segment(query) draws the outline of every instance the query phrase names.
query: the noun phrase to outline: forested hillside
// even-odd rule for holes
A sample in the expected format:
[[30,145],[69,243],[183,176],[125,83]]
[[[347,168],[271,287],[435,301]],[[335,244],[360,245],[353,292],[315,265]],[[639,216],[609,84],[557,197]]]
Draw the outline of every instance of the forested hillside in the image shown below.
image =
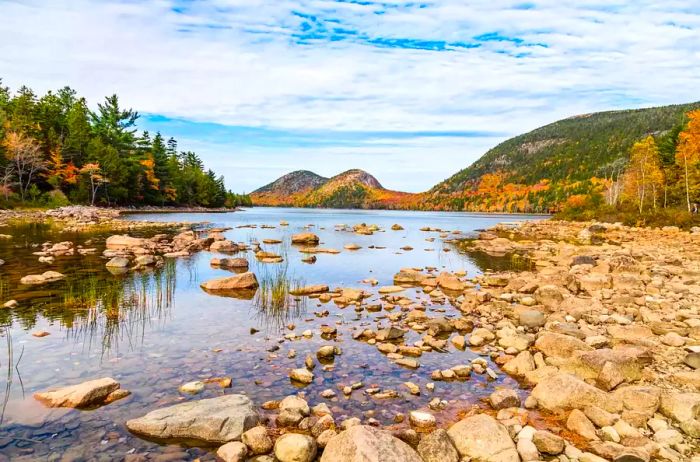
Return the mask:
[[121,107],[117,95],[109,96],[92,111],[87,102],[68,87],[39,96],[25,86],[13,93],[0,82],[0,206],[6,207],[16,205],[55,206],[76,203],[108,205],[192,205],[212,207],[231,206],[249,203],[249,198],[226,191],[223,177],[206,168],[195,152],[178,150],[177,141],[157,133],[137,132],[138,112]]
[[361,169],[351,169],[328,179],[309,171],[296,171],[283,176],[274,182],[260,188],[251,194],[254,205],[338,208],[372,208],[379,209],[414,208],[412,204],[416,195],[385,189],[375,177]]
[[437,185],[426,193],[426,207],[439,209],[520,212],[557,210],[571,196],[595,194],[602,191],[622,174],[628,162],[632,146],[650,134],[658,140],[667,158],[673,158],[675,146],[671,138],[679,133],[685,122],[685,113],[700,107],[699,103],[644,109],[595,113],[568,118],[505,141],[492,149],[472,165]]

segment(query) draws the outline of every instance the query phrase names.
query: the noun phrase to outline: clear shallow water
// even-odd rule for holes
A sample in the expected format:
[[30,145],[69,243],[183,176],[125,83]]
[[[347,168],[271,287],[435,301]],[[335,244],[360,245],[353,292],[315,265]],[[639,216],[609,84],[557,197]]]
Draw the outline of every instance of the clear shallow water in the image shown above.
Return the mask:
[[[65,455],[110,460],[131,452],[176,450],[132,436],[123,422],[151,410],[188,399],[197,399],[239,392],[248,393],[257,404],[300,391],[287,379],[290,368],[302,367],[305,356],[326,344],[338,344],[343,351],[329,371],[316,366],[314,383],[304,389],[311,404],[326,401],[340,420],[342,416],[373,417],[388,426],[397,413],[424,407],[435,395],[451,403],[438,417],[446,421],[493,390],[494,384],[475,374],[467,382],[438,382],[435,393],[412,397],[401,384],[412,380],[424,389],[432,370],[468,363],[477,354],[450,349],[450,354],[423,354],[419,370],[408,370],[392,363],[374,347],[352,339],[353,329],[386,325],[385,312],[357,314],[352,307],[343,309],[311,299],[296,303],[287,311],[264,310],[252,300],[212,296],[199,289],[200,282],[231,273],[209,266],[210,252],[170,262],[162,269],[118,277],[106,272],[101,254],[106,235],[57,235],[41,225],[0,231],[15,237],[0,241],[0,257],[8,262],[0,268],[0,300],[17,299],[21,307],[1,311],[0,388],[4,401],[0,437],[0,452],[18,460],[59,459]],[[261,264],[248,252],[251,269],[262,279],[282,275],[300,284],[326,283],[330,286],[362,288],[375,294],[378,286],[391,284],[395,273],[403,267],[436,267],[441,270],[464,270],[472,276],[488,268],[506,268],[510,261],[463,253],[448,241],[500,223],[540,217],[427,212],[359,211],[257,208],[229,214],[131,214],[128,219],[162,221],[207,221],[213,226],[234,228],[224,233],[230,240],[248,242],[279,238],[283,244],[262,247],[285,256],[285,264]],[[32,393],[54,386],[67,385],[105,376],[115,377],[133,396],[93,411],[46,410],[32,398]],[[49,240],[55,242],[67,240],[99,249],[96,256],[57,257],[52,266],[38,263],[32,245]],[[299,248],[288,245],[291,234],[308,230],[321,236],[321,246],[342,250],[338,255],[318,254],[316,264],[302,263]],[[346,399],[336,387],[357,382],[400,391],[399,399],[377,400],[358,390]],[[221,376],[231,377],[234,385],[226,391],[213,384],[195,398],[178,392],[181,383]],[[50,269],[67,274],[66,280],[35,288],[18,285],[20,276]],[[335,225],[376,224],[387,231],[368,236],[335,230]],[[312,329],[314,338],[280,342],[291,323],[296,333]],[[430,305],[428,316],[455,316],[459,312],[449,305]],[[339,335],[330,341],[319,337],[320,325],[336,325]],[[182,459],[213,457],[204,448],[188,448]],[[441,239],[440,233],[419,231],[424,226],[462,232]],[[321,399],[318,394],[328,387],[337,391],[340,398],[330,401]],[[418,301],[429,299],[419,288],[404,293]],[[359,282],[369,277],[380,281],[376,288]],[[404,341],[410,345],[421,337],[411,331]],[[37,339],[30,334],[43,329],[52,335]],[[352,242],[363,248],[352,252],[342,247]],[[329,310],[328,317],[316,317],[313,312]],[[403,231],[389,230],[395,222],[405,227]],[[289,349],[296,350],[295,358],[288,358]],[[251,327],[262,331],[251,336]],[[284,219],[290,226],[278,226]],[[255,224],[257,228],[236,228]],[[409,245],[413,251],[400,250]]]

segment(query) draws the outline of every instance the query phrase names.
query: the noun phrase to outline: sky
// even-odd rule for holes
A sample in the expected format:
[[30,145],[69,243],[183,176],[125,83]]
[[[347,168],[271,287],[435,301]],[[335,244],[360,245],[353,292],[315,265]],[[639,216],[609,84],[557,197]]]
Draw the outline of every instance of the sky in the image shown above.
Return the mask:
[[25,83],[39,93],[69,85],[94,105],[106,95],[117,93],[124,105],[140,112],[139,128],[177,138],[181,149],[197,151],[209,167],[225,175],[228,188],[247,193],[293,170],[307,169],[328,177],[351,168],[362,168],[375,175],[386,188],[421,192],[473,162],[493,146],[510,137],[569,116],[596,111],[644,107],[700,100],[700,1],[598,0],[455,0],[415,1],[391,0],[0,0],[0,79],[14,90]]

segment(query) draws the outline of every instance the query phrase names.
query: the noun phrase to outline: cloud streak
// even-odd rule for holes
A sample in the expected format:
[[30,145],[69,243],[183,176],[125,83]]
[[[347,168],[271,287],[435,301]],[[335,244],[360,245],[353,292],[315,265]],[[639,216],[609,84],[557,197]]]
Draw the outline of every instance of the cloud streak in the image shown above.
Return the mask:
[[[127,104],[144,113],[162,116],[144,121],[144,125],[174,135],[179,132],[201,148],[206,161],[222,165],[231,186],[251,190],[259,178],[232,180],[236,168],[274,162],[286,168],[308,167],[306,156],[340,167],[348,158],[379,176],[383,182],[400,189],[421,190],[472,162],[488,147],[506,137],[567,116],[599,110],[686,102],[700,95],[700,6],[678,1],[512,1],[286,0],[264,0],[40,1],[13,2],[0,0],[0,13],[11,20],[0,23],[0,71],[6,83],[14,87],[25,83],[41,91],[69,84],[93,101],[116,91]],[[430,164],[427,175],[398,177],[420,165]],[[361,164],[370,154],[375,165]]]

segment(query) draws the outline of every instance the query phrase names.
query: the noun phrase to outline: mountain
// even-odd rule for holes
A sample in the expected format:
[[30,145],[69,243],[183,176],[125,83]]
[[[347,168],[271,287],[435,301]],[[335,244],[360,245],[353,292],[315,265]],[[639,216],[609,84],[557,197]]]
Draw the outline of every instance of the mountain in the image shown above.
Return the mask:
[[328,179],[308,171],[299,171],[290,173],[267,185],[250,194],[255,205],[270,206],[279,206],[283,205],[303,207],[346,208],[411,208],[410,203],[415,195],[386,189],[381,184],[374,176],[360,169],[351,169]]
[[259,205],[282,206],[291,206],[305,195],[327,182],[328,179],[308,170],[299,170],[287,174],[268,184],[254,191],[251,195],[254,203]]
[[608,177],[619,173],[629,157],[630,147],[647,135],[659,136],[683,124],[684,113],[700,107],[699,103],[634,110],[613,111],[581,115],[561,120],[507,140],[493,148],[473,164],[435,186],[425,193],[421,208],[455,210],[501,211],[544,211],[555,209],[570,195],[591,193]]
[[[700,108],[700,102],[634,110],[611,111],[580,115],[561,120],[507,140],[491,149],[474,163],[424,193],[414,194],[386,190],[372,175],[361,170],[350,170],[328,179],[307,171],[293,172],[251,194],[255,205],[285,205],[309,207],[369,208],[478,211],[491,212],[545,212],[558,210],[569,197],[603,192],[612,177],[617,179],[626,166],[632,145],[650,134],[655,137],[667,162],[673,163],[675,144],[667,144],[684,124],[686,112]],[[671,147],[664,150],[664,143]]]

